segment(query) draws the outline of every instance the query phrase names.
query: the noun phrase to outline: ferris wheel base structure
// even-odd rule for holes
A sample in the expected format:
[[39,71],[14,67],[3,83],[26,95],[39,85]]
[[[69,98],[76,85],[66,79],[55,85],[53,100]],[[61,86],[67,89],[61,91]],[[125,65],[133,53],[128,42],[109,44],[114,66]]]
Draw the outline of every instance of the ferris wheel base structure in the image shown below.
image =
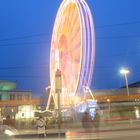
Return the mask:
[[61,72],[61,99],[60,99],[62,104],[67,105],[72,104],[77,102],[77,100],[85,95],[84,88],[85,87],[90,87],[91,81],[92,81],[94,65],[95,57],[95,33],[94,24],[91,12],[85,0],[63,0],[60,6],[56,17],[52,36],[50,54],[50,75],[51,87],[50,94],[53,98],[55,103],[57,102],[57,95],[55,92],[55,75],[58,68]]

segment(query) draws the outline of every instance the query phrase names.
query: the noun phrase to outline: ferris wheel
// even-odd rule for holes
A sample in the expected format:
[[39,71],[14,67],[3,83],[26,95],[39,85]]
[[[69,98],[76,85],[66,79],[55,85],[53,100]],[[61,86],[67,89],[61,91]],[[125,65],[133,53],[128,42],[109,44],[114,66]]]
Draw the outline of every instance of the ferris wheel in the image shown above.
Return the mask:
[[55,73],[57,69],[60,69],[62,76],[62,88],[66,89],[67,93],[70,94],[72,93],[77,94],[75,93],[80,94],[83,89],[83,86],[90,86],[90,85],[92,78],[93,70],[94,66],[95,48],[95,33],[93,21],[91,13],[89,8],[85,0],[63,0],[60,6],[56,17],[52,36],[50,54],[50,75],[51,87],[53,91],[54,89],[54,81]]

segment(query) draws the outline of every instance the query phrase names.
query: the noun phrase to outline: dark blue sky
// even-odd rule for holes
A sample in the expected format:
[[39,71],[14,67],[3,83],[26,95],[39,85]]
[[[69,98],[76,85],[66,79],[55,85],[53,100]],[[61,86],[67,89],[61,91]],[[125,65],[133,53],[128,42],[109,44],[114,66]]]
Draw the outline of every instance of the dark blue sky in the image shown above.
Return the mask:
[[[10,80],[18,82],[18,89],[25,90],[32,90],[34,95],[45,94],[45,86],[49,85],[49,56],[51,36],[55,19],[56,14],[60,4],[62,0],[40,0],[7,0],[3,1],[0,1],[0,80]],[[128,67],[131,72],[128,78],[129,84],[140,80],[140,12],[140,0],[86,0],[90,8],[94,18],[95,27],[96,31],[96,56],[94,73],[92,82],[91,89],[112,89],[121,87],[125,84],[124,77],[118,73],[121,67]]]

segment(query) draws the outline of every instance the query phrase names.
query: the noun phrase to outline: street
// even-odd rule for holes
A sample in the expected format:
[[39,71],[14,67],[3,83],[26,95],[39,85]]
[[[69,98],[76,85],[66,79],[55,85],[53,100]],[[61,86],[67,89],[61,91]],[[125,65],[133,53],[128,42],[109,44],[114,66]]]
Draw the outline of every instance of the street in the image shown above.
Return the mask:
[[[139,140],[140,138],[140,130],[124,130],[122,131],[112,131],[104,132],[100,132],[98,138],[96,133],[92,133],[78,132],[72,132],[71,134],[67,135],[64,137],[60,138],[56,136],[52,137],[47,137],[41,139],[52,140],[60,140],[58,139],[63,140],[92,140],[96,139],[107,140],[121,140],[125,139],[130,140]],[[13,137],[9,137],[5,135],[0,135],[0,139],[3,140],[32,140],[30,139],[40,140],[40,138],[36,137],[23,137],[19,138]]]

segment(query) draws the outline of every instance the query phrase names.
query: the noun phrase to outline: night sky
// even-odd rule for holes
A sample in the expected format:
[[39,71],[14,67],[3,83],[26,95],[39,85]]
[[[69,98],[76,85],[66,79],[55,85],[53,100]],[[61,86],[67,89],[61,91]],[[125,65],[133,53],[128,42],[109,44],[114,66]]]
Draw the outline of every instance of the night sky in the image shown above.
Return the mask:
[[[0,80],[5,80],[16,81],[18,85],[18,89],[23,90],[32,90],[34,96],[40,96],[45,94],[45,87],[50,84],[49,77],[49,64],[51,37],[57,11],[62,0],[5,0],[0,2]],[[140,80],[140,11],[140,0],[86,0],[91,10],[94,20],[95,27],[96,33],[96,56],[95,65],[92,83],[91,88],[92,90],[103,89],[116,89],[120,87],[125,85],[124,77],[120,75],[119,70],[123,67],[127,67],[131,71],[128,77],[128,82],[131,83],[136,82]]]

